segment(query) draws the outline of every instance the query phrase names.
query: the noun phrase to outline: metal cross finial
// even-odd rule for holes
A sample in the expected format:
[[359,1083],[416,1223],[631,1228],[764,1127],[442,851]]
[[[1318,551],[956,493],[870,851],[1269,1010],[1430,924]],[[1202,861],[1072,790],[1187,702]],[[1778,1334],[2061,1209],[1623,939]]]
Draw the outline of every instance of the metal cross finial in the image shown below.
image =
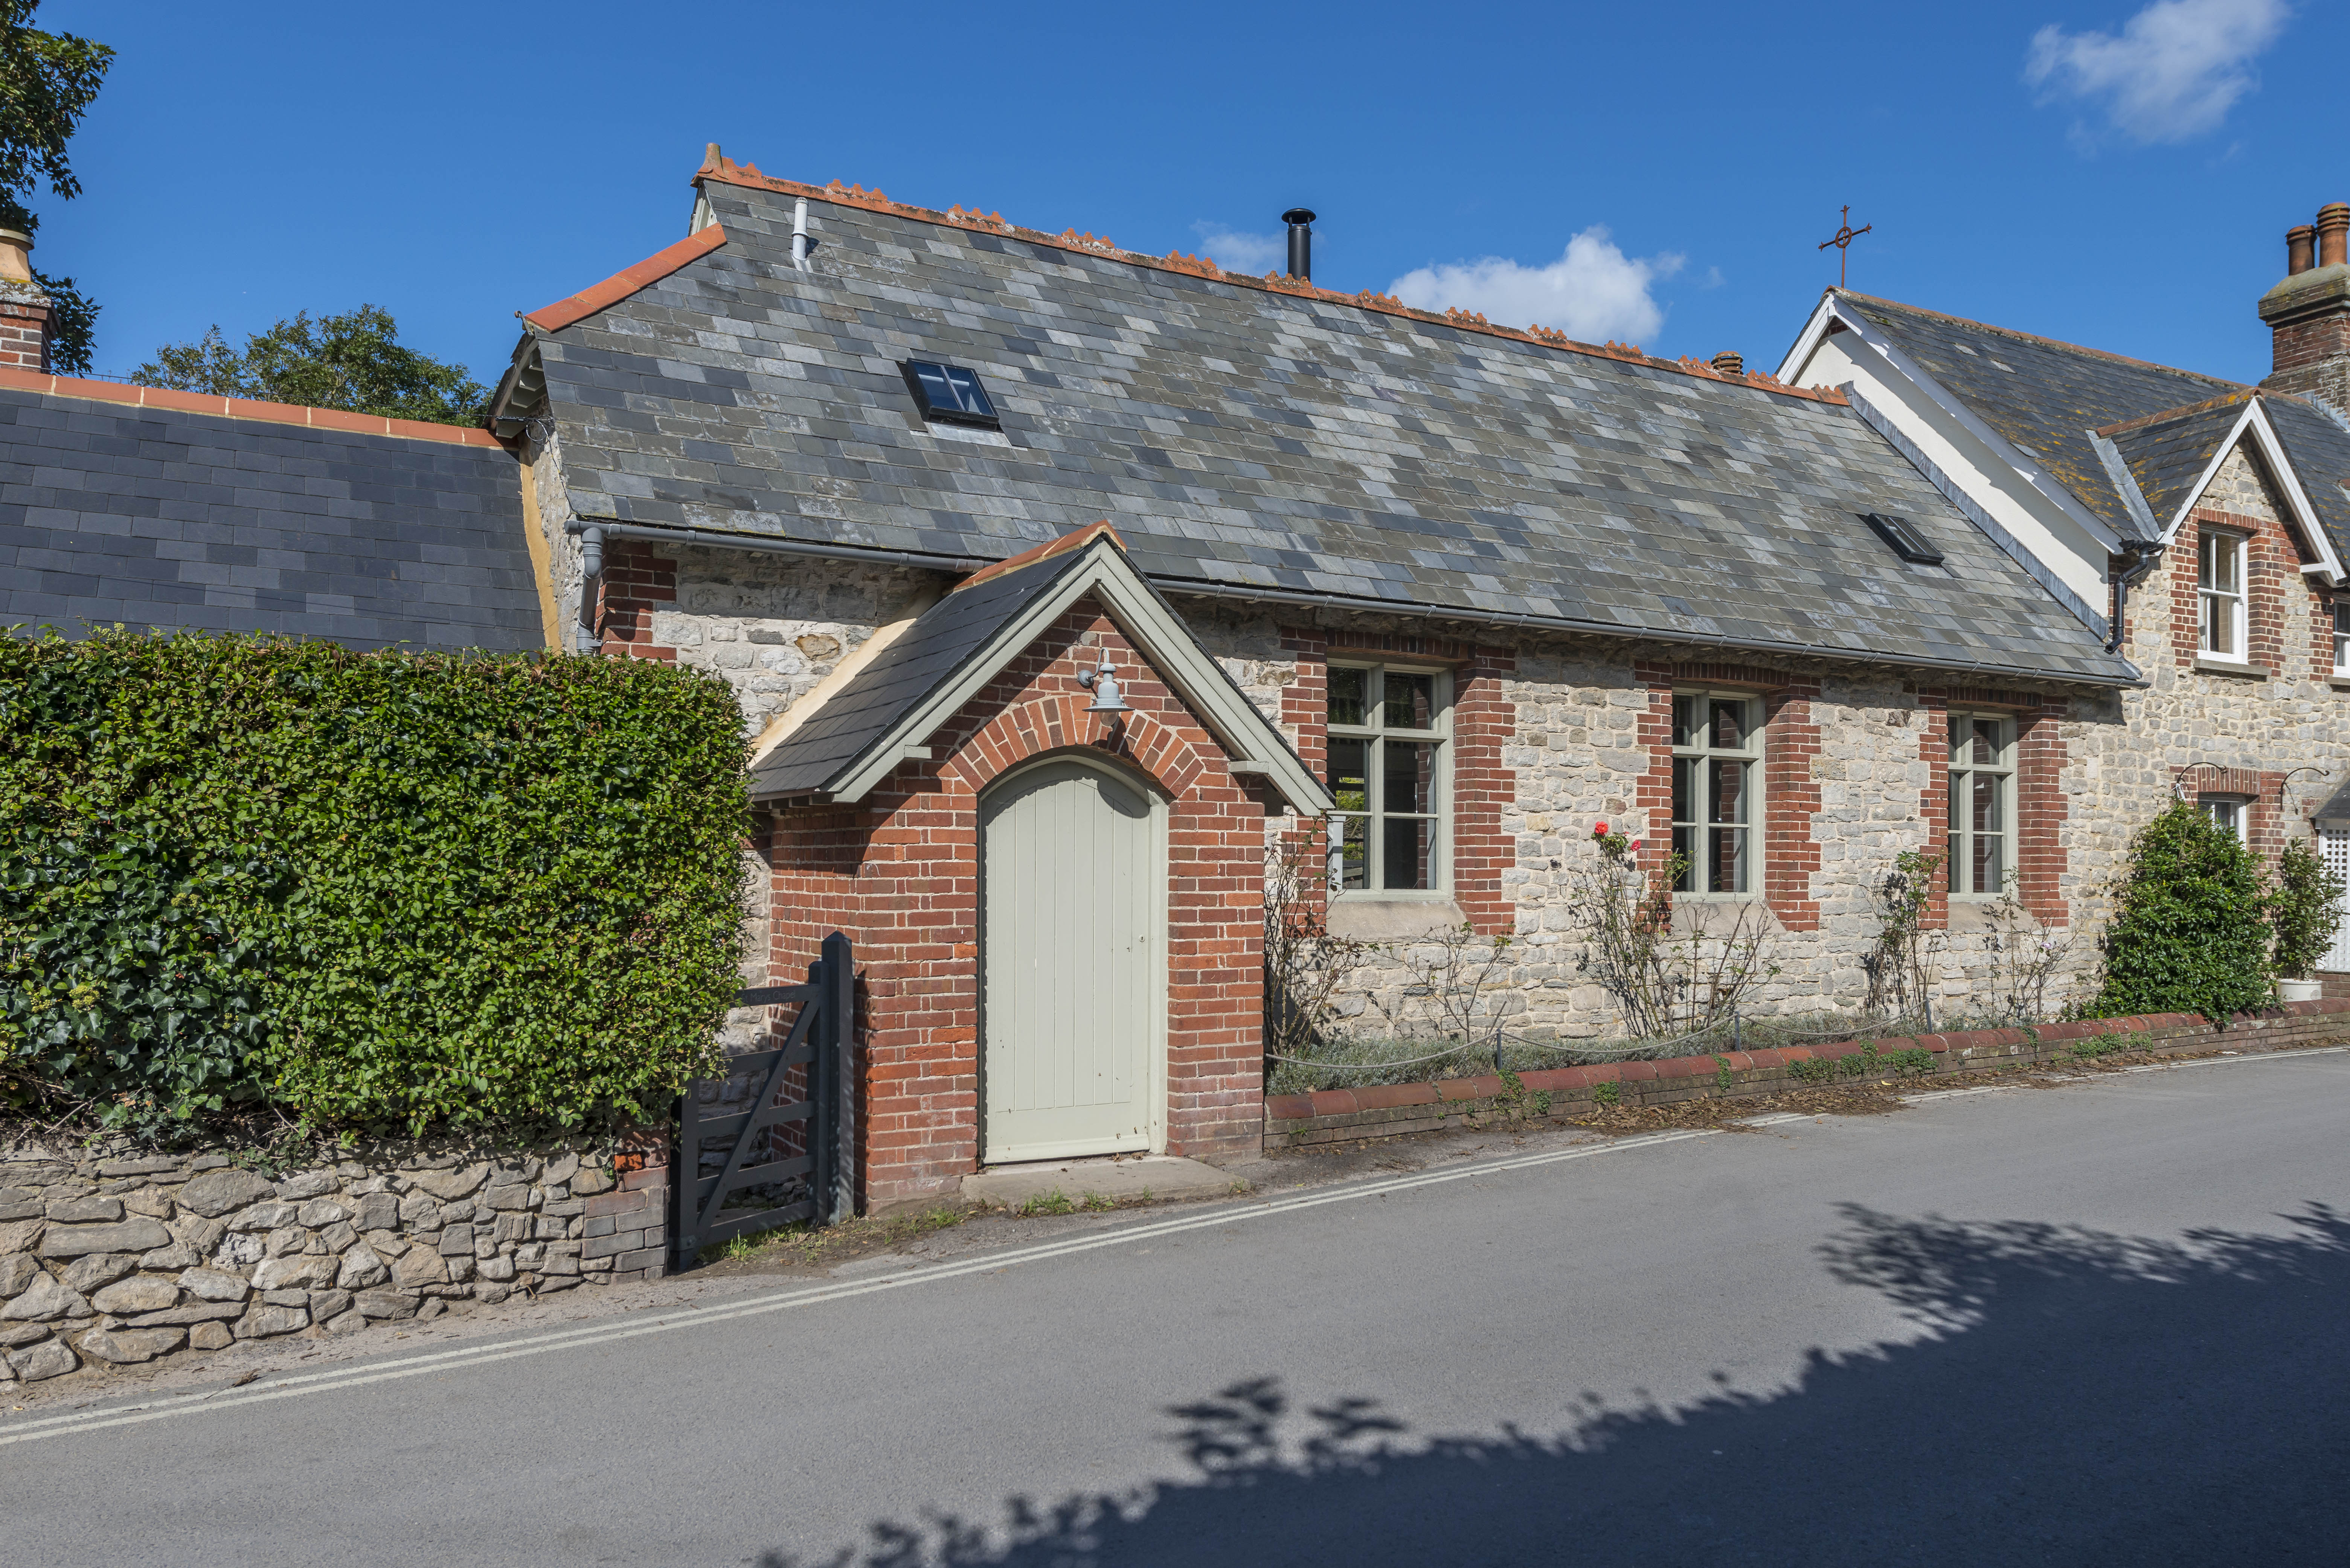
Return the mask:
[[1842,219],[1839,229],[1830,240],[1821,243],[1817,248],[1825,249],[1834,244],[1839,251],[1839,289],[1846,287],[1846,267],[1848,246],[1856,238],[1873,230],[1873,223],[1856,230],[1849,225],[1849,204],[1841,207]]

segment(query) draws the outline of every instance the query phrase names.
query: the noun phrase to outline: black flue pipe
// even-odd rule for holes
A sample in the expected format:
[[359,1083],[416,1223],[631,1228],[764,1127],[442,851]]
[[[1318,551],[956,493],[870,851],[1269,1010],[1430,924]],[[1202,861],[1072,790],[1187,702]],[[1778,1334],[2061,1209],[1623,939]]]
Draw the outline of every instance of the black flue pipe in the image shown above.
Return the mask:
[[1311,280],[1311,225],[1316,216],[1312,211],[1300,207],[1289,210],[1283,214],[1283,220],[1287,225],[1287,270],[1290,276]]

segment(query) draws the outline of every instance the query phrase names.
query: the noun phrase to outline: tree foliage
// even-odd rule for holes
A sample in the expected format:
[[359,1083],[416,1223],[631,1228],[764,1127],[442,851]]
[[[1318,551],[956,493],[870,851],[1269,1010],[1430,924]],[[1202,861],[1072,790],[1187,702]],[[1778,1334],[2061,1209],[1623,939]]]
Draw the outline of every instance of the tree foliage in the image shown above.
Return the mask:
[[723,681],[680,667],[598,659],[356,653],[330,644],[110,632],[84,640],[0,639],[0,1092],[25,1107],[156,1132],[264,1099],[325,1123],[403,1128],[522,1122],[579,1126],[659,1116],[683,1080],[710,1064],[715,1030],[738,982],[742,837],[747,824],[739,711]]
[[390,313],[371,304],[314,320],[305,312],[249,337],[243,350],[231,349],[216,325],[195,342],[166,345],[130,378],[137,384],[432,422],[467,425],[479,423],[488,394],[463,366],[439,361],[399,344],[397,326]]
[[2341,904],[2345,886],[2303,839],[2288,844],[2278,865],[2278,885],[2272,902],[2272,925],[2275,941],[2273,962],[2278,974],[2304,978],[2326,953],[2344,918]]
[[2215,1022],[2263,1005],[2271,999],[2269,898],[2254,857],[2236,835],[2220,827],[2188,802],[2175,801],[2136,838],[2114,918],[2106,933],[2106,978],[2094,1011],[2107,1017],[2196,1012]]
[[[74,35],[44,33],[31,26],[39,0],[0,0],[0,226],[33,234],[39,220],[23,202],[45,181],[61,201],[77,197],[81,188],[69,162],[68,144],[100,88],[114,54],[110,47]],[[72,276],[56,278],[36,272],[36,279],[52,297],[49,356],[54,369],[68,373],[86,373],[90,368],[97,306],[79,292]]]
[[62,201],[79,195],[80,185],[70,166],[67,145],[99,89],[114,52],[110,47],[70,34],[48,34],[31,26],[40,0],[0,0],[0,224],[31,234],[38,221],[21,202],[44,181]]

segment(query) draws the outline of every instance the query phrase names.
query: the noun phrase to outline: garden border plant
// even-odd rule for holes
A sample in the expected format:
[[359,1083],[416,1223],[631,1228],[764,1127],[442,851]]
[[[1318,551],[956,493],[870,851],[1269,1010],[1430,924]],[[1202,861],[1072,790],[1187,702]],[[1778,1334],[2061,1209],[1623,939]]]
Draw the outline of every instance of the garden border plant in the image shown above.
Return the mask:
[[265,637],[154,636],[114,630],[74,641],[52,634],[0,639],[0,1109],[173,1141],[240,1110],[371,1134],[447,1128],[619,1126],[663,1116],[678,1086],[716,1061],[716,1030],[737,986],[746,806],[740,711],[723,680],[683,667],[590,657],[370,652]]
[[2088,1012],[2107,1017],[2197,1012],[2216,1023],[2268,1004],[2272,994],[2269,947],[2272,894],[2249,847],[2184,799],[2176,799],[2140,831],[2132,842],[2127,867],[2116,890],[2116,909],[2103,936],[2105,969],[2102,989]]

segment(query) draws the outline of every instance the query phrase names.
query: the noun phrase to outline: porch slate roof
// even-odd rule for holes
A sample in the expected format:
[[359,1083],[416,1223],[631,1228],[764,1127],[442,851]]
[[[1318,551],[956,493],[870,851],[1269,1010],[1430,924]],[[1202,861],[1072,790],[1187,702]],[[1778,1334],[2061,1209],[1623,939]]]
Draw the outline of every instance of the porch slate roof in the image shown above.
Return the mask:
[[[1103,517],[1117,524],[1138,566],[1164,591],[1274,590],[1345,607],[1408,609],[1638,637],[2118,682],[2136,676],[1842,403],[1257,287],[844,202],[810,198],[816,269],[791,265],[791,195],[711,179],[703,186],[725,242],[536,341],[571,506],[579,517],[959,557],[999,558]],[[898,369],[907,357],[933,358],[978,370],[1002,414],[1001,435],[923,424]],[[1858,517],[1866,511],[1906,514],[1947,555],[1942,567],[1904,565]]]
[[[0,624],[38,624],[79,636],[87,624],[319,637],[363,649],[403,643],[429,649],[521,650],[545,646],[540,605],[525,541],[516,461],[501,448],[192,412],[0,386]],[[128,389],[97,388],[117,399]]]
[[1069,551],[955,590],[935,603],[753,765],[750,787],[759,799],[822,792],[917,705],[980,653],[1001,628],[1087,557],[1083,551]]

